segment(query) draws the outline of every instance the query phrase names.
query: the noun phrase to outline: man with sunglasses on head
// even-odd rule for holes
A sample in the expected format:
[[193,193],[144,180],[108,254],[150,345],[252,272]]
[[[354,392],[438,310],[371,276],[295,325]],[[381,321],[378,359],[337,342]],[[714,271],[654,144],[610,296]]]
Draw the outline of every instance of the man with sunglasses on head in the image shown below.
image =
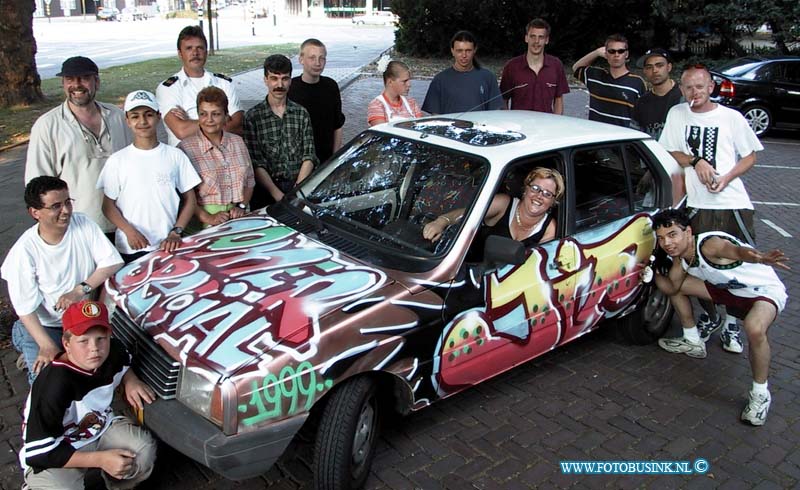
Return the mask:
[[[613,34],[606,39],[605,45],[590,52],[578,60],[572,67],[575,77],[585,84],[590,95],[589,119],[625,127],[631,127],[633,109],[637,101],[646,91],[646,86],[643,78],[629,72],[626,64],[629,57],[628,42],[626,38],[619,34]],[[609,66],[608,70],[595,66],[591,66],[594,61],[601,57],[606,59]]]
[[122,266],[122,258],[98,226],[86,215],[73,211],[73,202],[66,182],[56,177],[42,176],[33,179],[26,185],[24,198],[30,215],[37,223],[26,231],[13,245],[0,268],[0,276],[7,281],[10,300],[19,318],[12,328],[12,340],[15,348],[23,354],[28,370],[28,378],[31,385],[37,374],[61,352],[62,314],[70,305],[83,300],[101,287],[107,279]]
[[[668,113],[659,142],[684,169],[688,208],[693,230],[697,233],[715,231],[725,232],[750,245],[755,246],[753,219],[754,209],[741,177],[756,164],[756,153],[764,148],[740,112],[710,101],[710,97],[714,89],[714,83],[708,69],[702,65],[690,65],[685,67],[681,77],[681,90],[686,102],[672,107]],[[702,305],[708,314],[701,316],[697,324],[701,340],[706,341],[717,329],[725,325],[720,335],[723,347],[728,352],[741,353],[743,349],[739,327],[735,317],[728,315],[723,323],[711,303]]]
[[132,136],[126,124],[124,112],[113,104],[96,101],[95,97],[100,87],[99,69],[91,59],[79,55],[65,60],[57,76],[62,77],[62,86],[66,99],[64,103],[42,115],[34,124],[31,131],[27,154],[24,179],[26,183],[36,177],[44,175],[57,176],[65,181],[76,199],[75,210],[85,214],[99,225],[113,242],[115,226],[105,218],[102,211],[103,193],[95,188],[97,179],[109,156],[132,143]]

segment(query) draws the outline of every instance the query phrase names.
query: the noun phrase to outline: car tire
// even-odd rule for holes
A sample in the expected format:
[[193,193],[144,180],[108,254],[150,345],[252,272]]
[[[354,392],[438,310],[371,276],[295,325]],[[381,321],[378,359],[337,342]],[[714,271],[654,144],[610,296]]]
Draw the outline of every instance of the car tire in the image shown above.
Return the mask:
[[673,308],[668,296],[652,285],[646,286],[648,290],[643,293],[647,295],[645,300],[636,311],[617,320],[615,327],[618,338],[628,343],[639,345],[649,344],[664,336],[670,326],[673,314]]
[[316,440],[313,465],[315,488],[329,490],[361,488],[368,477],[375,450],[380,423],[380,406],[376,386],[373,380],[366,376],[361,376],[346,382],[332,393],[322,414]]
[[759,105],[753,105],[745,108],[743,114],[749,125],[756,135],[760,137],[765,134],[771,129],[772,123],[772,119],[770,111],[766,107]]

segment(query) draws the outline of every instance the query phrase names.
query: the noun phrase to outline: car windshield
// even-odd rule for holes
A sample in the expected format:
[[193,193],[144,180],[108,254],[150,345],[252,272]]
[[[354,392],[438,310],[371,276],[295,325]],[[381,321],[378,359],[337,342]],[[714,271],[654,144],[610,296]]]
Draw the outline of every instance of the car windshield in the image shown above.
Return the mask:
[[721,67],[717,70],[718,72],[728,76],[741,77],[762,64],[764,61],[747,58],[739,59]]
[[[417,258],[431,266],[449,250],[461,226],[460,222],[447,227],[436,243],[422,237],[423,227],[446,212],[459,208],[470,209],[488,173],[488,163],[481,158],[432,145],[368,131],[353,140],[339,156],[330,160],[307,179],[284,204],[288,204],[296,216],[302,214],[303,222],[313,221],[313,226],[303,231],[327,243],[334,239],[346,239],[360,246],[346,248],[352,254],[366,253],[371,261],[377,255],[391,255],[404,260]],[[405,264],[400,262],[399,267],[405,269]]]

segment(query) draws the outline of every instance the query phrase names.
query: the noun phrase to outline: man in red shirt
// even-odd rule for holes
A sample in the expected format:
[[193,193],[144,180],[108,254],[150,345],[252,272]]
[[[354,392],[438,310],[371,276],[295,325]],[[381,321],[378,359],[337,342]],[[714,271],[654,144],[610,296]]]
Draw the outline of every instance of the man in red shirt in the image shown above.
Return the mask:
[[521,110],[530,110],[563,115],[563,95],[570,92],[562,63],[557,57],[544,53],[545,46],[549,43],[550,26],[545,20],[537,18],[529,22],[526,27],[525,41],[528,47],[525,54],[511,59],[504,67],[501,79],[500,90],[506,103],[510,109]]

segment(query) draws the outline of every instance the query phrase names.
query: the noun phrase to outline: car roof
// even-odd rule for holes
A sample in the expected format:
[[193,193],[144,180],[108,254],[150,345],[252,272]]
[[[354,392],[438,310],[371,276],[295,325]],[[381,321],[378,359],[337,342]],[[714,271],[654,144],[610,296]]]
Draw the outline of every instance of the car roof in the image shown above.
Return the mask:
[[[513,110],[500,110],[496,111],[480,111],[458,114],[438,115],[414,120],[410,125],[408,121],[394,122],[373,127],[374,130],[423,141],[492,158],[512,159],[526,155],[564,148],[604,142],[627,140],[640,140],[650,138],[647,134],[623,127],[577,118],[531,111]],[[425,130],[425,123],[434,123],[437,128],[449,124],[457,128],[467,127],[490,134],[518,133],[523,138],[511,138],[498,144],[482,145],[470,144],[451,137],[440,136],[441,131],[433,132]],[[410,129],[416,125],[417,129]]]

